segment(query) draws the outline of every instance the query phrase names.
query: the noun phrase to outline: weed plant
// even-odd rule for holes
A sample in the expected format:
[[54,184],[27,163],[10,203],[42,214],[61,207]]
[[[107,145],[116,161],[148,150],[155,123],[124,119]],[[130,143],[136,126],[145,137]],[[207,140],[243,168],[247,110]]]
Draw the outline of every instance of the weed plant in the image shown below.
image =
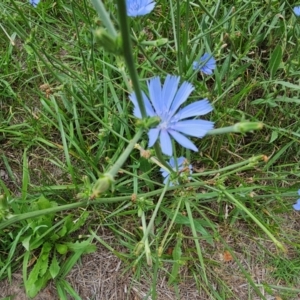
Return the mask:
[[[136,281],[148,279],[149,287],[146,298],[158,299],[157,286],[162,277],[166,278],[180,300],[180,283],[193,281],[202,299],[268,299],[269,295],[290,299],[299,299],[299,236],[298,213],[292,209],[299,187],[299,130],[300,18],[294,9],[299,3],[295,1],[197,1],[161,0],[138,16],[131,1],[77,1],[47,0],[31,5],[28,1],[2,0],[0,4],[1,27],[0,44],[0,156],[0,218],[0,279],[11,278],[14,271],[21,269],[27,296],[34,297],[52,278],[60,299],[81,298],[65,277],[82,255],[95,251],[99,242],[124,262],[125,272],[131,272]],[[179,137],[169,143],[168,134],[175,138],[180,118],[167,125],[169,119],[157,112],[166,108],[159,102],[173,94],[176,79],[178,87],[188,83],[195,88],[177,113],[191,105],[189,128],[182,131],[190,141]],[[101,227],[113,233],[119,243],[110,245],[99,236]],[[253,265],[267,273],[266,281],[259,282],[253,274]],[[150,87],[155,77],[165,88],[160,99],[157,87]],[[201,99],[208,99],[201,104],[202,114],[197,119]],[[133,10],[129,14],[125,4]]]

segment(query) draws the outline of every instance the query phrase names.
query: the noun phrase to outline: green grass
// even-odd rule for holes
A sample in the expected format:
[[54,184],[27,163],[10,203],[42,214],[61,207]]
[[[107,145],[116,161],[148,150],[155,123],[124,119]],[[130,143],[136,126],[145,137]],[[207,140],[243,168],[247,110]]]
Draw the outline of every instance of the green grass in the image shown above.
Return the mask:
[[[141,88],[145,90],[146,80],[154,76],[179,75],[196,86],[189,102],[208,97],[215,107],[209,118],[215,122],[215,128],[230,126],[243,121],[264,122],[264,129],[251,132],[210,135],[200,140],[193,139],[201,152],[194,153],[176,145],[176,155],[187,157],[194,169],[192,182],[169,188],[163,185],[158,165],[142,157],[137,149],[133,150],[117,175],[113,187],[93,200],[88,199],[98,178],[112,167],[134,137],[137,130],[128,94],[133,88],[124,59],[105,50],[93,32],[103,25],[89,1],[42,1],[35,10],[26,1],[4,0],[0,3],[1,28],[0,41],[0,168],[6,175],[0,179],[1,204],[0,245],[0,279],[11,278],[13,271],[23,269],[23,280],[28,295],[34,296],[52,277],[62,300],[69,294],[76,299],[76,292],[64,278],[81,255],[95,250],[89,243],[104,245],[122,260],[127,271],[135,270],[133,275],[138,282],[143,278],[148,278],[152,299],[158,299],[156,284],[164,275],[180,299],[180,283],[193,281],[204,297],[216,299],[267,299],[266,294],[279,295],[284,299],[297,299],[300,287],[298,277],[299,230],[297,226],[298,214],[291,209],[299,188],[300,166],[299,159],[300,113],[299,60],[300,19],[293,14],[292,8],[299,3],[284,1],[174,1],[160,0],[150,15],[129,20],[132,38],[133,54]],[[217,61],[217,68],[212,76],[194,73],[191,63],[205,52],[212,52]],[[117,245],[108,245],[98,234],[99,228],[106,228],[116,236]],[[266,281],[258,282],[252,272],[254,265],[267,269]],[[118,29],[117,9],[113,1],[103,1]],[[232,255],[231,267],[219,258],[226,250]],[[90,235],[88,239],[80,240],[70,232],[80,232]],[[139,142],[141,147],[146,148],[148,139],[145,132]],[[245,284],[247,288],[240,295],[234,287]],[[27,264],[34,257],[38,260],[27,271]],[[118,246],[125,248],[127,252],[120,252]],[[154,45],[163,38],[162,45]]]

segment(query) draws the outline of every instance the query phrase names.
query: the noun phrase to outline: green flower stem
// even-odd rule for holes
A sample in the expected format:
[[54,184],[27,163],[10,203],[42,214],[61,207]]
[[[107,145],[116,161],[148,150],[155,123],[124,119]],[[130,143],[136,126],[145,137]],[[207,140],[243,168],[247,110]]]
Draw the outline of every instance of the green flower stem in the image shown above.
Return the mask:
[[117,36],[117,33],[112,22],[111,21],[109,15],[104,6],[101,0],[91,0],[92,3],[99,16],[99,17],[107,29],[108,33],[114,38],[118,37]]
[[142,96],[141,89],[139,84],[139,80],[133,57],[131,43],[131,39],[128,22],[127,18],[127,14],[126,5],[124,0],[117,0],[118,12],[119,16],[120,28],[122,39],[123,55],[126,63],[136,96],[139,108],[143,119],[147,117],[144,102]]
[[150,232],[153,228],[153,225],[159,209],[165,194],[169,186],[169,179],[168,181],[164,188],[163,189],[159,199],[157,203],[154,211],[147,227],[144,231],[144,234],[142,239],[138,244],[137,250],[136,253],[138,255],[140,251],[141,249],[142,251],[142,246],[145,245],[145,242],[148,238],[148,236]]
[[251,211],[235,198],[228,192],[227,192],[225,187],[221,187],[221,190],[224,195],[233,203],[240,209],[242,210],[256,223],[274,243],[275,245],[283,251],[285,252],[286,250],[282,243],[280,243],[268,229],[253,215]]
[[131,141],[130,141],[125,150],[117,160],[111,168],[107,173],[111,175],[113,177],[116,175],[124,163],[127,159],[131,152],[134,148],[138,141],[141,137],[143,133],[143,129],[139,129]]
[[158,257],[160,257],[162,256],[165,244],[166,241],[169,236],[169,234],[172,228],[173,228],[173,224],[175,223],[175,220],[178,214],[179,210],[181,206],[182,201],[182,197],[181,197],[178,202],[178,204],[173,216],[173,217],[167,229],[160,245],[157,252],[158,253]]
[[156,142],[154,146],[155,151],[158,161],[168,170],[172,173],[175,173],[175,171],[171,168],[169,164],[166,163],[164,158],[163,157],[161,150],[161,149],[158,143]]
[[259,130],[263,128],[263,123],[261,122],[239,122],[232,126],[225,127],[216,129],[213,129],[207,132],[206,135],[212,135],[228,133],[234,132],[239,133],[243,133],[254,130]]
[[258,163],[258,162],[263,160],[264,159],[264,155],[257,155],[246,160],[218,169],[210,171],[203,172],[192,174],[192,177],[206,176],[209,175],[238,169],[239,170],[245,167],[246,168],[252,167]]

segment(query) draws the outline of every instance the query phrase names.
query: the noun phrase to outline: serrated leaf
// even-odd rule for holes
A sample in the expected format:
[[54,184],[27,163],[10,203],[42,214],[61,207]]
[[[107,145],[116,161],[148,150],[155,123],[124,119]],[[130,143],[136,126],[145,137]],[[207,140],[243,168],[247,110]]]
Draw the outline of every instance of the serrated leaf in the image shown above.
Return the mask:
[[92,244],[91,245],[89,241],[81,241],[83,242],[67,243],[66,244],[70,251],[76,252],[78,251],[82,251],[83,254],[91,253],[95,251],[96,250],[96,246]]
[[32,298],[34,298],[46,285],[49,279],[50,279],[50,275],[47,273],[46,275],[38,279],[29,289],[27,295]]
[[85,211],[76,222],[72,222],[72,226],[69,232],[73,232],[77,230],[84,225],[89,215],[89,212],[87,211]]
[[33,297],[39,292],[40,288],[40,284],[44,277],[39,278],[40,273],[44,273],[41,275],[45,275],[44,271],[47,266],[48,269],[48,260],[43,260],[41,256],[40,256],[36,262],[33,268],[28,277],[28,281],[24,281],[25,283],[25,289],[28,296]]
[[271,78],[272,79],[273,79],[281,63],[282,59],[282,47],[278,44],[275,48],[271,55],[269,62],[269,66],[268,68],[270,72]]
[[[91,238],[90,236],[89,240],[78,243],[75,244],[77,249],[76,251],[74,247],[73,249],[74,253],[61,265],[61,270],[59,276],[62,278],[64,278],[69,272],[73,267],[77,261],[83,253],[90,253],[90,250],[93,250],[93,253],[96,249],[95,245],[91,245],[92,236]],[[74,246],[74,244],[69,246]]]
[[278,84],[279,84],[288,88],[294,89],[296,90],[300,90],[300,86],[295,84],[289,83],[291,82],[280,81],[276,81],[273,83]]
[[58,274],[60,270],[60,267],[55,254],[54,253],[53,258],[51,264],[49,268],[49,271],[51,275],[52,279],[54,279]]

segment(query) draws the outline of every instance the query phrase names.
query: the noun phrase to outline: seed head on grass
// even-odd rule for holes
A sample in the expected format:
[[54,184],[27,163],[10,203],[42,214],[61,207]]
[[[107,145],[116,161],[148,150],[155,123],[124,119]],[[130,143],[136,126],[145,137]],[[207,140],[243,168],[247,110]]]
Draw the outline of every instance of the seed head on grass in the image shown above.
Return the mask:
[[206,53],[198,60],[193,62],[193,69],[196,70],[200,71],[207,75],[212,75],[213,73],[213,71],[216,67],[216,61],[214,57],[210,54]]
[[[296,204],[293,205],[293,208],[298,211],[300,210],[300,198],[299,198],[296,203]],[[298,195],[300,196],[300,188],[298,191]]]
[[[175,160],[174,157],[170,158],[169,163],[168,163],[174,171],[180,172],[180,176],[182,176],[185,174],[192,174],[192,165],[187,163],[189,162],[187,160],[185,157],[181,157],[177,158],[177,163],[176,165]],[[170,174],[170,173],[167,169],[161,168],[160,170],[164,179],[163,183],[166,184],[169,178]],[[170,186],[174,186],[174,184],[178,184],[178,183],[177,179],[175,182],[173,181],[170,182]],[[176,170],[176,166],[177,164],[177,168]]]
[[129,17],[133,17],[142,16],[147,14],[151,12],[154,8],[156,4],[155,1],[151,0],[126,0],[127,14]]
[[293,10],[296,16],[299,17],[300,15],[300,6],[297,6],[293,8]]
[[[213,128],[214,123],[206,120],[192,119],[187,118],[205,115],[214,109],[207,99],[199,100],[179,110],[179,108],[188,98],[191,93],[194,89],[193,85],[185,81],[179,86],[180,76],[167,75],[166,79],[162,87],[161,82],[159,77],[152,78],[148,82],[149,100],[145,93],[142,93],[147,115],[150,117],[158,116],[161,122],[155,127],[150,129],[148,133],[149,141],[148,147],[152,147],[159,138],[162,152],[168,156],[172,156],[173,152],[171,137],[175,139],[181,146],[194,151],[198,151],[197,147],[185,135],[200,138],[206,135],[207,132]],[[129,97],[134,105],[134,116],[141,119],[142,117],[134,91]]]
[[40,0],[29,0],[29,2],[32,6],[37,7],[38,3],[39,5]]

